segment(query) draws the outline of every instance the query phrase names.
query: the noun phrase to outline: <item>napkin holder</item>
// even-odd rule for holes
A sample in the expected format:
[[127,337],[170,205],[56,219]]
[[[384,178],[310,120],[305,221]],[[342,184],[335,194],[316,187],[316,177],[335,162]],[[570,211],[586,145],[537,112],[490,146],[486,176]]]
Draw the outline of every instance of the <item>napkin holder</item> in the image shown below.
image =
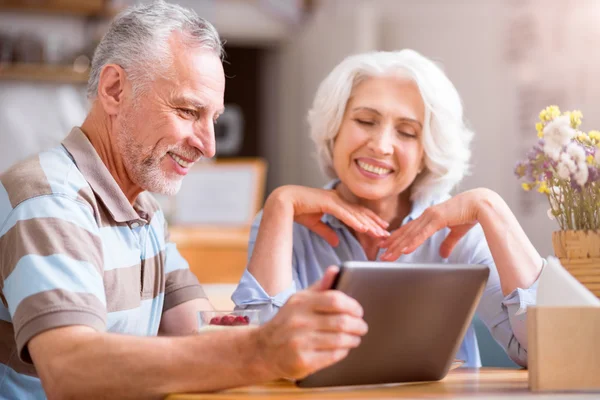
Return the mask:
[[580,306],[535,306],[527,308],[529,388],[533,391],[600,391],[600,307]]

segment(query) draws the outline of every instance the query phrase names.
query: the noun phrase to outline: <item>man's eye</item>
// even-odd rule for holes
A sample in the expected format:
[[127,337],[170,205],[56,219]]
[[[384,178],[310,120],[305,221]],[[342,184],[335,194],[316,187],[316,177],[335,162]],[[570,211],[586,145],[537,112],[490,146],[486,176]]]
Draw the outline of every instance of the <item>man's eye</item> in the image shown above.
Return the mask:
[[194,110],[182,108],[179,108],[178,111],[186,116],[191,117],[195,117],[196,115],[196,111]]

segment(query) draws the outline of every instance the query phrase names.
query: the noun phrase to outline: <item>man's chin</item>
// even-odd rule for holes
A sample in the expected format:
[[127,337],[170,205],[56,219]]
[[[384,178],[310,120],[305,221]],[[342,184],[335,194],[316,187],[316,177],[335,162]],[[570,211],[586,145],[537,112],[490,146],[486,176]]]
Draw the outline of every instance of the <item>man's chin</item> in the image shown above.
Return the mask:
[[182,182],[181,178],[176,180],[174,179],[166,181],[158,182],[153,182],[146,185],[145,190],[153,193],[170,196],[176,195],[179,191],[181,187]]

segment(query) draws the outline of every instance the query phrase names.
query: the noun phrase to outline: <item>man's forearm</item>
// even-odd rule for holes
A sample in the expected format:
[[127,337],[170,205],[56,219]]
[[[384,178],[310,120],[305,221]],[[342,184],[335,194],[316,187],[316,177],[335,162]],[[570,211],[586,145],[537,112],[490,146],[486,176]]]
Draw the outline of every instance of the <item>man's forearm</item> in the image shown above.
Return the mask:
[[251,258],[247,269],[258,281],[266,292],[272,296],[286,289],[292,282],[292,267],[293,233],[294,214],[292,205],[276,195],[271,195],[265,205],[259,231]]
[[[259,354],[256,328],[238,328],[183,337],[141,337],[92,332],[87,327],[66,327],[45,332],[32,339],[30,347],[37,369],[49,398],[162,398],[169,393],[182,392],[214,391],[231,387],[266,381],[275,378],[269,374]],[[55,343],[54,349],[40,349],[39,346],[48,346],[49,343]],[[64,337],[70,337],[66,343]]]
[[517,288],[527,288],[533,284],[541,272],[542,260],[539,254],[528,238],[509,207],[500,196],[492,192],[482,202],[479,213],[478,218],[486,237],[487,242],[495,262],[500,278],[504,295],[507,295]]

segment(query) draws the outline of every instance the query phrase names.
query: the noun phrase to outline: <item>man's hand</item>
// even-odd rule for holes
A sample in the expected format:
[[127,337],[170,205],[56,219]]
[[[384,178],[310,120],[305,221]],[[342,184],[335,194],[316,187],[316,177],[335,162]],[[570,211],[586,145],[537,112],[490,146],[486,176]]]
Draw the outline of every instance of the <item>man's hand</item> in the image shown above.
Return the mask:
[[364,207],[346,202],[333,190],[316,189],[299,186],[287,185],[276,189],[269,197],[268,202],[289,204],[293,211],[294,221],[307,227],[322,237],[332,246],[337,246],[339,242],[337,235],[332,229],[321,221],[323,214],[330,214],[337,218],[356,231],[369,234],[375,237],[384,238],[390,235],[386,229],[389,224],[372,211]]
[[329,267],[322,279],[309,288],[293,295],[272,320],[259,328],[258,337],[259,346],[258,351],[265,365],[272,366],[277,377],[302,378],[317,370],[324,368],[346,357],[349,351],[359,345],[362,337],[367,331],[367,326],[362,318],[363,310],[358,302],[340,291],[328,290],[339,270],[335,267]]

